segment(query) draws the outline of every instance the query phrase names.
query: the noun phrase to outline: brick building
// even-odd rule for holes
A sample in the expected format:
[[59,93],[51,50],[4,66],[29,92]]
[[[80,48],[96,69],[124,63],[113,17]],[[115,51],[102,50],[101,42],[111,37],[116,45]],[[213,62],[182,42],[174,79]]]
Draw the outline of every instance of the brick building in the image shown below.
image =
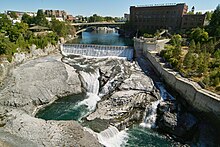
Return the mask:
[[55,16],[57,18],[63,18],[63,20],[66,20],[67,16],[67,13],[63,10],[44,10],[45,15],[46,17],[50,17]]
[[187,15],[188,7],[185,3],[181,3],[177,4],[170,3],[168,4],[155,5],[139,6],[131,6],[130,9],[130,20],[133,26],[136,31],[147,32],[155,32],[156,30],[163,29],[167,29],[171,31],[177,31],[182,29],[182,28],[186,29],[196,27],[198,26],[198,23],[200,27],[204,21],[205,16],[203,15]]
[[189,29],[197,27],[201,27],[204,26],[204,25],[206,14],[196,14],[194,15],[183,15],[182,19],[181,28],[182,29]]

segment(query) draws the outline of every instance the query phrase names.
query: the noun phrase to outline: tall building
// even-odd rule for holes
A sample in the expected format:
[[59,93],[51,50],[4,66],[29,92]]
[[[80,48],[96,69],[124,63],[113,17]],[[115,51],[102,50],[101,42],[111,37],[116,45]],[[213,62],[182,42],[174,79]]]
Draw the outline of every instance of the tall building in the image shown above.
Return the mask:
[[[132,24],[134,29],[136,29],[136,31],[147,32],[155,32],[156,30],[163,29],[167,29],[171,31],[175,31],[183,29],[182,28],[182,27],[186,29],[190,28],[195,27],[199,24],[200,27],[203,19],[200,18],[205,16],[203,14],[202,16],[196,15],[198,16],[187,15],[188,7],[185,3],[181,3],[177,4],[170,3],[168,4],[162,4],[158,5],[158,4],[154,5],[138,6],[131,6],[130,9],[130,20]],[[193,20],[198,21],[196,22],[192,22]],[[190,21],[189,23],[187,22]]]
[[67,13],[63,10],[44,10],[44,12],[47,18],[48,17],[52,17],[53,16],[57,18],[63,18],[63,20],[66,20],[67,16]]

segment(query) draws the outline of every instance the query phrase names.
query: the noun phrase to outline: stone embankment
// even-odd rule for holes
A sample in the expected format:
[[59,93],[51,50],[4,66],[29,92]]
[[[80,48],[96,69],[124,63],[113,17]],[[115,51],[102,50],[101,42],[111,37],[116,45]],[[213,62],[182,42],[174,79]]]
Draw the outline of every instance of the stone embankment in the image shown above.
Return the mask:
[[188,79],[181,77],[179,73],[172,70],[173,69],[167,68],[165,67],[165,63],[161,63],[161,58],[155,54],[158,52],[156,50],[150,51],[148,50],[147,45],[145,45],[144,41],[143,41],[139,39],[135,39],[135,50],[136,52],[144,54],[147,58],[152,64],[156,70],[162,77],[168,85],[177,91],[188,103],[190,105],[194,108],[199,112],[202,112],[202,115],[206,116],[212,120],[213,122],[218,123],[220,122],[220,96],[216,94],[201,88],[198,84]]

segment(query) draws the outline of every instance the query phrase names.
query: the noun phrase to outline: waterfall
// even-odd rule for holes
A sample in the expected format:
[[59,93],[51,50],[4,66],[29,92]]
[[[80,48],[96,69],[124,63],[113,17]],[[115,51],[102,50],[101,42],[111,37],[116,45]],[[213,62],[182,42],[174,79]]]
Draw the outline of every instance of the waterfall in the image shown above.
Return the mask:
[[97,95],[99,91],[99,81],[98,79],[100,75],[99,74],[99,70],[97,70],[99,69],[95,70],[95,72],[87,72],[81,71],[79,72],[82,78],[83,78],[84,86],[86,89],[88,93],[96,94]]
[[157,111],[157,107],[158,105],[161,101],[169,99],[170,100],[174,100],[174,97],[170,94],[168,93],[164,87],[164,85],[160,82],[156,82],[156,86],[157,86],[160,92],[161,99],[154,102],[151,102],[151,103],[150,107],[147,107],[146,110],[146,115],[144,117],[143,121],[140,125],[143,127],[151,128],[155,128],[156,126],[155,121],[156,123]]
[[115,127],[113,126],[109,126],[107,129],[99,133],[97,133],[92,130],[88,128],[84,128],[84,129],[92,134],[97,138],[98,138],[99,142],[106,147],[119,147],[124,144],[126,143],[128,137],[128,133],[124,130],[120,131]]
[[133,58],[133,48],[132,48],[125,46],[119,46],[101,45],[96,45],[78,44],[65,44],[63,45],[61,50],[63,55],[73,55],[71,54],[78,55],[90,56],[97,57],[116,57],[127,58],[128,60],[132,60]]
[[99,74],[99,70],[97,69],[96,68],[95,72],[88,72],[80,71],[79,74],[80,74],[82,78],[83,84],[87,91],[87,98],[77,104],[80,105],[87,105],[89,110],[92,111],[95,109],[97,103],[100,99],[99,95],[98,97],[99,89],[99,81],[98,79],[100,75]]
[[156,126],[155,121],[156,123],[157,112],[157,108],[158,104],[163,100],[158,100],[154,102],[151,102],[151,103],[150,107],[146,108],[146,113],[144,117],[143,121],[140,125],[140,126],[148,128],[155,128]]
[[175,99],[172,95],[168,93],[164,87],[163,83],[159,82],[156,82],[156,85],[160,91],[160,94],[163,99],[163,100],[167,100],[167,99],[171,100],[175,100]]

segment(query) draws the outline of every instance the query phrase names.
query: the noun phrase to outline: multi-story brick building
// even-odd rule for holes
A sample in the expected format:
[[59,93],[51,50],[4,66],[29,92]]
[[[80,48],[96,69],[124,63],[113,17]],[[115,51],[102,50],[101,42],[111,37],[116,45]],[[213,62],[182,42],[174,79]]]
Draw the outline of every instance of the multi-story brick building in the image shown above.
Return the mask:
[[[200,27],[202,23],[202,20],[204,23],[204,19],[201,20],[200,16],[199,15],[193,16],[191,15],[187,15],[188,7],[185,3],[173,4],[174,3],[170,4],[153,5],[141,6],[131,6],[130,9],[130,20],[133,26],[136,31],[149,32],[155,32],[156,30],[163,29],[167,29],[171,31],[175,31],[183,29],[182,28],[182,27],[187,29],[190,28],[198,26],[198,23]],[[201,17],[205,17],[202,14]],[[197,22],[193,22],[194,19]]]
[[198,14],[192,15],[188,14],[190,15],[183,15],[182,19],[181,28],[182,29],[189,29],[197,27],[200,27],[204,26],[204,25],[206,14]]
[[52,17],[53,16],[59,18],[63,18],[63,20],[66,20],[67,16],[67,13],[63,10],[44,10],[44,12],[47,18],[48,17]]

